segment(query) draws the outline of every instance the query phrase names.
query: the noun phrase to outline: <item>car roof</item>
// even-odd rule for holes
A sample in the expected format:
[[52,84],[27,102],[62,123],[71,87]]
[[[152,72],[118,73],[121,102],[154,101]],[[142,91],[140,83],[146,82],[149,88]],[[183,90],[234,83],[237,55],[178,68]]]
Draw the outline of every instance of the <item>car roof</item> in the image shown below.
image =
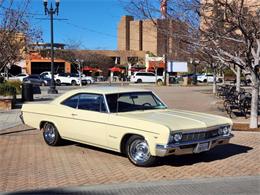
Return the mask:
[[121,87],[115,86],[100,86],[96,87],[90,87],[79,89],[69,91],[60,96],[51,103],[58,103],[71,96],[75,94],[82,93],[87,93],[104,94],[109,94],[120,93],[137,92],[149,92],[152,90],[138,88],[134,88],[125,86]]

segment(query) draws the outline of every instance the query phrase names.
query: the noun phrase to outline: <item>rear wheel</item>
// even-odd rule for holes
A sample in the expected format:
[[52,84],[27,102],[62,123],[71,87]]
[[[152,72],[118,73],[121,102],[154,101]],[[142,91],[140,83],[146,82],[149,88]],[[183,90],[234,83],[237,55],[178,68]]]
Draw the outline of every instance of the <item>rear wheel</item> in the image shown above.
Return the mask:
[[87,84],[91,84],[91,81],[89,80],[87,80]]
[[143,80],[139,79],[138,78],[137,83],[142,83],[142,81]]
[[137,166],[146,167],[153,165],[156,161],[156,157],[155,157],[150,154],[149,146],[146,140],[142,137],[137,135],[134,135],[130,137],[126,143],[126,151],[125,149],[128,158],[130,161],[132,163]]
[[72,80],[71,83],[72,86],[75,86],[77,84],[75,80]]
[[157,81],[157,85],[162,86],[163,83],[161,79],[158,79]]
[[48,122],[44,124],[43,129],[43,136],[46,143],[51,146],[55,146],[60,144],[61,142],[61,138],[56,127],[51,123]]
[[61,85],[61,81],[58,79],[57,78],[56,83],[57,85]]

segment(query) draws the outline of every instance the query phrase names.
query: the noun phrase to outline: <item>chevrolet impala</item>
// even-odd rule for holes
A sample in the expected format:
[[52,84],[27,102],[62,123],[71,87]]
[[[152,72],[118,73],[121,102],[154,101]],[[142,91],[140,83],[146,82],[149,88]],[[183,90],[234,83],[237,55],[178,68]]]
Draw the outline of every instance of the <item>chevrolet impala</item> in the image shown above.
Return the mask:
[[231,133],[232,123],[230,119],[223,117],[209,114],[173,109],[168,109],[165,103],[156,95],[152,91],[143,89],[134,89],[126,87],[92,87],[88,88],[69,91],[54,100],[48,104],[24,104],[22,108],[21,118],[25,124],[42,130],[44,140],[48,145],[52,146],[59,145],[62,139],[74,141],[118,152],[124,153],[133,164],[137,166],[150,166],[155,163],[157,157],[162,157],[170,155],[179,155],[206,152],[218,145],[227,144],[233,136]]

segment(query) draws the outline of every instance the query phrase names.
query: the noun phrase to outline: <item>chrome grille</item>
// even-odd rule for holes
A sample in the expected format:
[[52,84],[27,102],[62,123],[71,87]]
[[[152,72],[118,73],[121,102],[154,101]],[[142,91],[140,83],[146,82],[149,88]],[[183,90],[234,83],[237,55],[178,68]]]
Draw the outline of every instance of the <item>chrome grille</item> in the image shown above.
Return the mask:
[[207,139],[217,137],[218,135],[218,129],[213,130],[204,132],[185,133],[183,133],[182,136],[181,142],[198,141]]

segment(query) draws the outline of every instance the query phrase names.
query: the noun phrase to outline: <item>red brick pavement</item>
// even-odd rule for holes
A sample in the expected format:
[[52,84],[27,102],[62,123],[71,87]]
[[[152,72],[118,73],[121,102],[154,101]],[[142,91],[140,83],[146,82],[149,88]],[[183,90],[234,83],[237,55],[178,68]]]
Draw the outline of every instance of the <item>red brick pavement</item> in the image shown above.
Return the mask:
[[[247,176],[260,175],[260,170],[259,166],[260,162],[260,132],[234,132],[235,136],[230,145],[222,146],[208,153],[200,155],[190,155],[184,156],[163,158],[157,166],[149,168],[142,168],[136,167],[129,162],[128,159],[116,153],[98,149],[84,145],[73,143],[58,147],[50,147],[45,144],[39,131],[34,130],[0,135],[0,191],[13,191],[29,189],[35,189],[51,187],[76,186],[94,184],[123,183],[129,182],[165,180],[196,178],[231,176]],[[10,130],[11,132],[29,129],[25,126],[20,126]]]

